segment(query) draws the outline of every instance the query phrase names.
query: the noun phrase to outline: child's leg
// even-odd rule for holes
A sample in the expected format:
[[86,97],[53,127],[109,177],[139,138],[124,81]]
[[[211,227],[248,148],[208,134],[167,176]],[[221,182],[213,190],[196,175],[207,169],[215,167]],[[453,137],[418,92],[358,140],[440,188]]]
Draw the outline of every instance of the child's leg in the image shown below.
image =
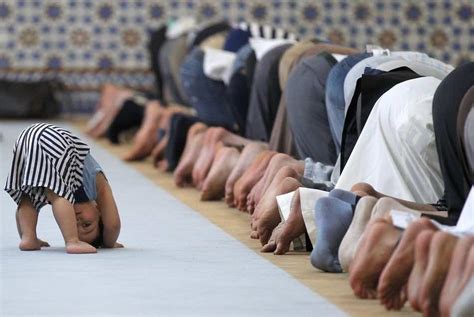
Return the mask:
[[78,235],[74,208],[70,202],[64,198],[59,196],[50,190],[47,190],[47,199],[51,202],[54,216],[59,226],[66,245],[66,251],[69,253],[96,253],[96,248],[85,242],[79,240]]
[[32,204],[28,196],[23,195],[20,203],[17,210],[16,215],[17,228],[20,236],[21,240],[19,247],[22,251],[40,250],[42,246],[49,246],[49,244],[37,238],[36,229],[37,222],[38,218],[38,213]]

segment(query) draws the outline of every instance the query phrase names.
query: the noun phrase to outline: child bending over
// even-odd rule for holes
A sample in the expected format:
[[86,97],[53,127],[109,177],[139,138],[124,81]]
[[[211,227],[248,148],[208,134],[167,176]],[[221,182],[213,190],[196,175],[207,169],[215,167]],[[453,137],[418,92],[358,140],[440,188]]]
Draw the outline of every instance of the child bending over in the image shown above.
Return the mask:
[[22,250],[38,250],[50,244],[37,238],[36,227],[40,209],[47,204],[51,204],[55,219],[59,226],[65,242],[67,253],[97,253],[96,247],[112,248],[123,247],[117,240],[120,232],[120,219],[115,201],[110,187],[101,168],[90,154],[89,146],[70,132],[62,128],[50,124],[38,123],[23,130],[15,144],[13,151],[13,158],[5,189],[18,205],[16,216],[17,227],[21,240],[19,247]]

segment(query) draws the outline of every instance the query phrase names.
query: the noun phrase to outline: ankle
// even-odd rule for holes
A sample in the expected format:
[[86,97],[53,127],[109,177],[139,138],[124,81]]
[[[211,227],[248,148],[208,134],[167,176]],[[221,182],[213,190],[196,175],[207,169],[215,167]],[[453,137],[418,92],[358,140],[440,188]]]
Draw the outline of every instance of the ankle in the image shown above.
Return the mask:
[[35,241],[37,240],[37,236],[36,233],[23,233],[21,237],[21,241]]
[[69,239],[65,239],[65,243],[66,245],[71,244],[75,244],[80,242],[81,241],[77,238],[71,238]]

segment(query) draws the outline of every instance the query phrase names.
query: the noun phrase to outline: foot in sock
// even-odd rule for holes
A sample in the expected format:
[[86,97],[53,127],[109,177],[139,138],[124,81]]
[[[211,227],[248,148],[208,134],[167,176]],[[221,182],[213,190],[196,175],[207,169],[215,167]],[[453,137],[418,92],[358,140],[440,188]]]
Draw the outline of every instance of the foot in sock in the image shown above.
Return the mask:
[[182,155],[176,168],[174,172],[174,179],[175,183],[178,187],[182,187],[188,184],[192,184],[192,171],[196,157],[198,156],[203,144],[204,133],[207,128],[206,124],[200,123],[195,123],[189,130],[187,135],[185,147]]
[[152,101],[147,103],[145,111],[145,116],[141,126],[134,138],[132,149],[124,156],[124,160],[128,161],[139,160],[144,158],[149,155],[158,141],[158,133],[160,121],[163,111],[161,104],[157,101]]
[[370,196],[365,196],[360,199],[357,204],[355,209],[353,218],[349,227],[346,233],[343,238],[339,247],[338,256],[341,267],[344,272],[348,272],[348,270],[354,254],[354,252],[357,248],[360,239],[369,221],[371,216],[372,210],[378,199]]
[[334,189],[332,190],[331,190],[328,196],[334,198],[335,198],[350,204],[355,207],[358,198],[356,194],[350,191],[348,191],[340,189]]
[[288,219],[285,222],[282,229],[280,234],[276,241],[276,248],[273,254],[280,255],[284,254],[289,251],[290,247],[292,241],[297,238],[301,235],[305,233],[306,229],[305,227],[304,220],[301,209],[301,204],[299,190],[296,190],[291,203],[290,212]]
[[455,246],[458,241],[458,237],[446,232],[438,231],[433,236],[430,246],[428,260],[428,264],[419,290],[418,301],[424,316],[435,316],[439,315],[438,306],[439,308],[439,297],[449,269],[450,262]]
[[[351,204],[337,198],[331,197],[321,197],[316,203],[314,210],[315,223],[317,230],[317,234],[316,243],[311,254],[311,262],[314,267],[327,272],[338,273],[342,272],[338,257],[338,251],[340,243],[351,223],[353,213]],[[350,197],[347,195],[343,195],[344,198]]]
[[361,298],[368,298],[372,299],[376,298],[376,290],[378,281],[380,274],[388,261],[401,235],[401,231],[397,229],[387,220],[381,218],[369,222],[361,240],[358,249],[356,250],[354,258],[349,269],[349,281],[355,295]]
[[448,274],[440,296],[439,308],[441,316],[446,317],[451,316],[451,310],[469,280],[469,276],[472,276],[474,272],[474,236],[470,235],[461,238],[454,249]]
[[288,193],[295,190],[302,185],[294,178],[285,176],[283,172],[280,177],[277,173],[277,177],[265,194],[256,209],[256,213],[252,215],[251,229],[252,228],[251,238],[259,238],[262,246],[267,244],[273,230],[281,221],[280,215],[276,198],[276,196]]
[[219,200],[224,197],[225,191],[225,183],[231,172],[238,160],[240,155],[239,151],[233,147],[229,147],[221,146],[218,150],[210,171],[204,182],[202,189],[201,196],[201,201],[214,200]]
[[228,206],[234,207],[234,193],[233,195],[234,186],[237,181],[244,173],[246,169],[250,166],[257,155],[268,148],[267,144],[259,142],[251,142],[246,145],[242,151],[238,161],[231,173],[231,174],[226,182],[225,189],[225,200]]
[[428,218],[422,218],[410,224],[402,234],[401,238],[390,259],[381,274],[377,290],[378,296],[382,304],[389,310],[398,310],[402,308],[406,300],[405,293],[403,289],[407,283],[415,261],[414,254],[415,244],[416,238],[420,232],[427,230],[435,231],[437,228]]
[[255,158],[252,163],[249,167],[237,181],[234,186],[234,204],[238,209],[242,211],[246,211],[247,196],[253,187],[259,180],[263,176],[265,171],[272,156],[277,153],[273,151],[263,151],[258,154]]

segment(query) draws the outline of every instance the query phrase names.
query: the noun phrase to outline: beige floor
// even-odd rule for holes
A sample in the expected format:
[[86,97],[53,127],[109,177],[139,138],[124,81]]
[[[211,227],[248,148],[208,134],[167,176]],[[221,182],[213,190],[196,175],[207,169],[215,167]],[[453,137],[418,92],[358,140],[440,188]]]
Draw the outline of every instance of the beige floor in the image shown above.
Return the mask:
[[[171,173],[163,173],[153,168],[150,161],[142,161],[129,164],[162,188],[221,228],[226,232],[266,259],[284,270],[296,279],[352,316],[420,316],[406,305],[402,311],[396,312],[388,312],[376,300],[360,300],[353,295],[348,282],[348,274],[333,274],[320,272],[313,268],[309,262],[309,253],[291,253],[281,256],[277,256],[260,252],[260,245],[258,241],[249,238],[249,215],[230,208],[223,201],[213,202],[200,202],[199,197],[199,192],[191,188],[182,189],[175,187]],[[128,149],[128,145],[114,146],[104,140],[99,140],[97,143],[118,157],[123,156]],[[84,125],[82,121],[77,121],[76,126],[83,131]]]

